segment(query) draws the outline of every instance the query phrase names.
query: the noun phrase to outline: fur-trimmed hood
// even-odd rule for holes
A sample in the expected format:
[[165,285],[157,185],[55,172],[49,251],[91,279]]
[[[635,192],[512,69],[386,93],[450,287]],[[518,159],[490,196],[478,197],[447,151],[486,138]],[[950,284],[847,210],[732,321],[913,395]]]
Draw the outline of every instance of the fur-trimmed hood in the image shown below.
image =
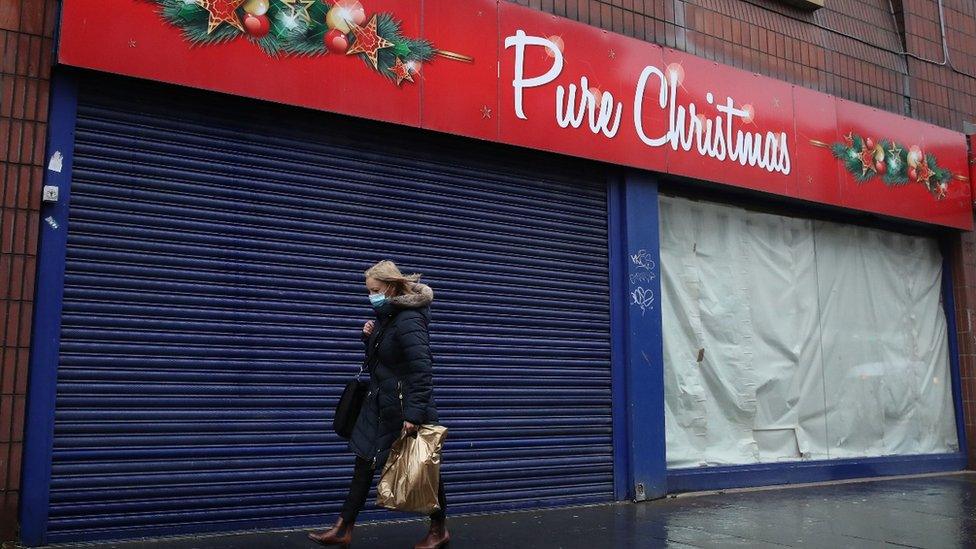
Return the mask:
[[407,293],[391,298],[390,301],[394,307],[402,309],[419,309],[429,306],[432,302],[434,297],[432,288],[424,284],[418,283],[414,283]]

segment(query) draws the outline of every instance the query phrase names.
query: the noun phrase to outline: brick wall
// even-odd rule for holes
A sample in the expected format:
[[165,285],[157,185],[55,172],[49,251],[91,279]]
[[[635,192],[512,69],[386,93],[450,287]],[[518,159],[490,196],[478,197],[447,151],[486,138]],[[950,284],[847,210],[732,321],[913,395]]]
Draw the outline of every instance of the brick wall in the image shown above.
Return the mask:
[[948,50],[948,61],[939,39],[938,16],[939,12],[936,0],[902,0],[906,12],[919,15],[906,17],[906,39],[909,51],[928,61],[923,61],[913,57],[908,58],[908,71],[912,75],[911,112],[914,117],[961,131],[963,121],[973,122],[976,118],[976,3],[969,0],[943,0]]
[[[953,252],[955,260],[953,264],[954,295],[956,306],[956,317],[964,415],[968,446],[969,468],[976,469],[976,233],[968,232],[960,235],[954,243]],[[971,178],[976,178],[976,136],[970,136],[970,152]]]
[[963,120],[976,121],[976,16],[976,4],[970,0],[943,0],[951,65],[943,63],[937,0],[827,0],[824,8],[810,13],[773,0],[517,0],[517,3],[724,63],[869,105],[961,131]]
[[953,264],[954,291],[962,384],[965,425],[968,442],[969,469],[976,469],[976,305],[976,251],[976,234],[969,232],[960,236],[954,244],[954,256],[961,259]]
[[42,181],[47,122],[52,43],[56,4],[54,0],[0,0],[0,535],[0,539],[11,539],[15,533],[20,480],[28,356],[39,221],[40,192]]

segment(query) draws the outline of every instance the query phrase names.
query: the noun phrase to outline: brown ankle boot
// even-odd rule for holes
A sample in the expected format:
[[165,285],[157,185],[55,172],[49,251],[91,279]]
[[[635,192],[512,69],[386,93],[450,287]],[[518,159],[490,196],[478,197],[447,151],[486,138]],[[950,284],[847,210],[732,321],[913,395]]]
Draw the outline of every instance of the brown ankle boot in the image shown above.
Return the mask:
[[322,533],[316,533],[312,532],[308,533],[308,538],[324,546],[335,545],[340,545],[345,546],[350,544],[352,540],[352,535],[354,527],[354,523],[350,522],[345,522],[343,518],[339,517],[332,528]]
[[438,549],[446,546],[450,541],[450,535],[446,528],[446,521],[442,520],[440,521],[432,520],[429,531],[426,537],[415,545],[413,549]]

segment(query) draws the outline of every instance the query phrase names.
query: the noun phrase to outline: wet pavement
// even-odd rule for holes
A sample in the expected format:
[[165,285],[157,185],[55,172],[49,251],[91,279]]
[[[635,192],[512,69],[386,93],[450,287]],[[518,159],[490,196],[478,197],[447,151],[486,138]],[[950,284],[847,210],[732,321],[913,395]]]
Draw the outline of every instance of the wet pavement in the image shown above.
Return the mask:
[[[448,524],[453,538],[450,548],[559,548],[568,549],[686,547],[777,547],[856,548],[895,547],[946,548],[976,547],[976,472],[734,492],[689,495],[637,504],[627,503],[581,507],[452,517]],[[309,549],[319,547],[305,538],[305,531],[284,531],[132,542],[57,546],[114,549],[246,549],[264,548]],[[357,528],[353,549],[411,548],[426,532],[426,521],[416,521],[363,524]]]

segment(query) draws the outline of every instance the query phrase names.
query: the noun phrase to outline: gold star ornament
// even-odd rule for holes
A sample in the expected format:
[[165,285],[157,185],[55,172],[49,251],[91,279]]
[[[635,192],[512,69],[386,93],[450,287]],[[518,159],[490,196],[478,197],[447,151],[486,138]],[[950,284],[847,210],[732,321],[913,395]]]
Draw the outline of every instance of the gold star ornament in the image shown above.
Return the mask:
[[316,0],[281,0],[291,11],[290,15],[294,18],[295,17],[303,19],[306,23],[311,24],[311,18],[308,11],[310,7],[314,5]]
[[377,29],[377,18],[375,14],[366,26],[362,27],[352,24],[351,27],[354,38],[354,42],[347,52],[348,55],[363,53],[369,59],[374,68],[378,70],[378,51],[382,49],[393,47],[393,43],[379,35]]
[[411,82],[414,82],[411,69],[408,64],[404,64],[398,56],[390,70],[394,76],[397,86],[401,85],[404,80]]
[[246,0],[197,0],[198,5],[208,12],[209,16],[208,27],[208,35],[222,24],[227,23],[239,30],[241,33],[245,31],[237,15],[236,10]]
[[874,152],[866,147],[860,152],[859,158],[862,164],[862,172],[861,177],[865,177],[869,171],[875,172],[877,171],[874,164]]

